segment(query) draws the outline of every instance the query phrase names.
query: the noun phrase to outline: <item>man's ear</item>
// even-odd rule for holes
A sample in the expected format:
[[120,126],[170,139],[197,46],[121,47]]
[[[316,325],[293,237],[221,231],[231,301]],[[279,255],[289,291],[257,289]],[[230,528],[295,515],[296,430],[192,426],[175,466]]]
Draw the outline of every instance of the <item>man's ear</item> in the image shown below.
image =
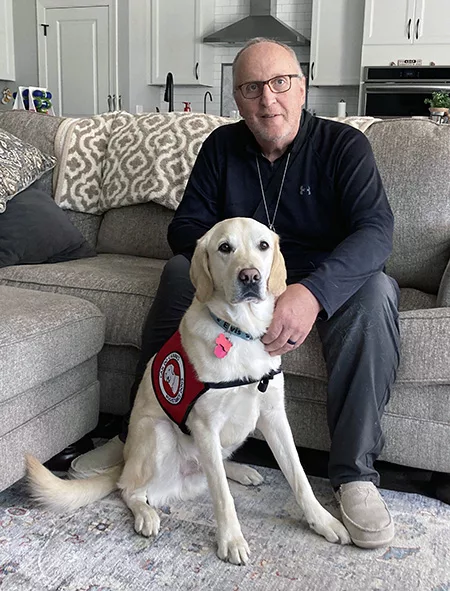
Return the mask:
[[279,246],[279,239],[277,235],[274,247],[274,251],[270,275],[268,282],[268,289],[276,298],[286,290],[286,282],[287,274],[284,259]]
[[206,240],[204,236],[197,243],[192,259],[190,269],[190,279],[196,290],[195,295],[200,302],[204,303],[212,297],[214,289],[213,282],[209,267],[209,261],[206,246]]

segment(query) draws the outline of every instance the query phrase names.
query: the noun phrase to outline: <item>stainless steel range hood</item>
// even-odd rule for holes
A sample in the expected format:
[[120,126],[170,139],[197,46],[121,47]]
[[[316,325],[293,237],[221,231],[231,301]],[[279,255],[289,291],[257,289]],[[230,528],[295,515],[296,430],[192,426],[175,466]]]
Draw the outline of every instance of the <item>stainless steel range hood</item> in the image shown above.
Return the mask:
[[250,15],[247,17],[220,30],[208,35],[203,38],[203,43],[213,43],[219,45],[225,45],[234,44],[243,45],[247,41],[255,37],[265,37],[279,41],[289,45],[310,45],[309,40],[274,16],[276,13],[276,0],[250,0]]

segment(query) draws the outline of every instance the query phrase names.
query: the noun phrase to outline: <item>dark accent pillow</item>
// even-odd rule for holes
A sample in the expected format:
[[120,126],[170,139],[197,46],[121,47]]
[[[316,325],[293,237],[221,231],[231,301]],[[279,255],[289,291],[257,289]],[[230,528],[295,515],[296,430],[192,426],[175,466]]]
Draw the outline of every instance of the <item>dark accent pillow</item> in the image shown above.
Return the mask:
[[46,193],[31,187],[16,195],[9,203],[4,213],[0,215],[0,268],[12,265],[21,264],[55,263],[88,257],[96,256],[96,252],[86,241],[78,229],[71,223],[66,214]]

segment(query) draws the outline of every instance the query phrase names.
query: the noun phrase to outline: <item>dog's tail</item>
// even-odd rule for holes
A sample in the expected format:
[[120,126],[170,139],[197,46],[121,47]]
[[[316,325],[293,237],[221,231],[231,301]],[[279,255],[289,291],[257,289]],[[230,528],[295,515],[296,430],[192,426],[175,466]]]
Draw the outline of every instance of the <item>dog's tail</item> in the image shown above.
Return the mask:
[[56,511],[71,512],[106,496],[117,488],[117,482],[123,469],[123,465],[111,468],[100,474],[83,479],[64,480],[56,476],[46,468],[34,457],[30,455],[25,455],[27,475],[32,497],[38,502]]

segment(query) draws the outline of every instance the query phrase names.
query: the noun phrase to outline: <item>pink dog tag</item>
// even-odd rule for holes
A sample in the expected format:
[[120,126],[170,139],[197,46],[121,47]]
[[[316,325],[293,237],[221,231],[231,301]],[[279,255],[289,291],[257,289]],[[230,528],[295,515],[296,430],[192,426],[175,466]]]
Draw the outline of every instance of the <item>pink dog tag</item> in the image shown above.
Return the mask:
[[232,346],[231,342],[222,332],[215,340],[217,346],[215,347],[214,352],[215,356],[219,358],[224,358],[228,353]]

